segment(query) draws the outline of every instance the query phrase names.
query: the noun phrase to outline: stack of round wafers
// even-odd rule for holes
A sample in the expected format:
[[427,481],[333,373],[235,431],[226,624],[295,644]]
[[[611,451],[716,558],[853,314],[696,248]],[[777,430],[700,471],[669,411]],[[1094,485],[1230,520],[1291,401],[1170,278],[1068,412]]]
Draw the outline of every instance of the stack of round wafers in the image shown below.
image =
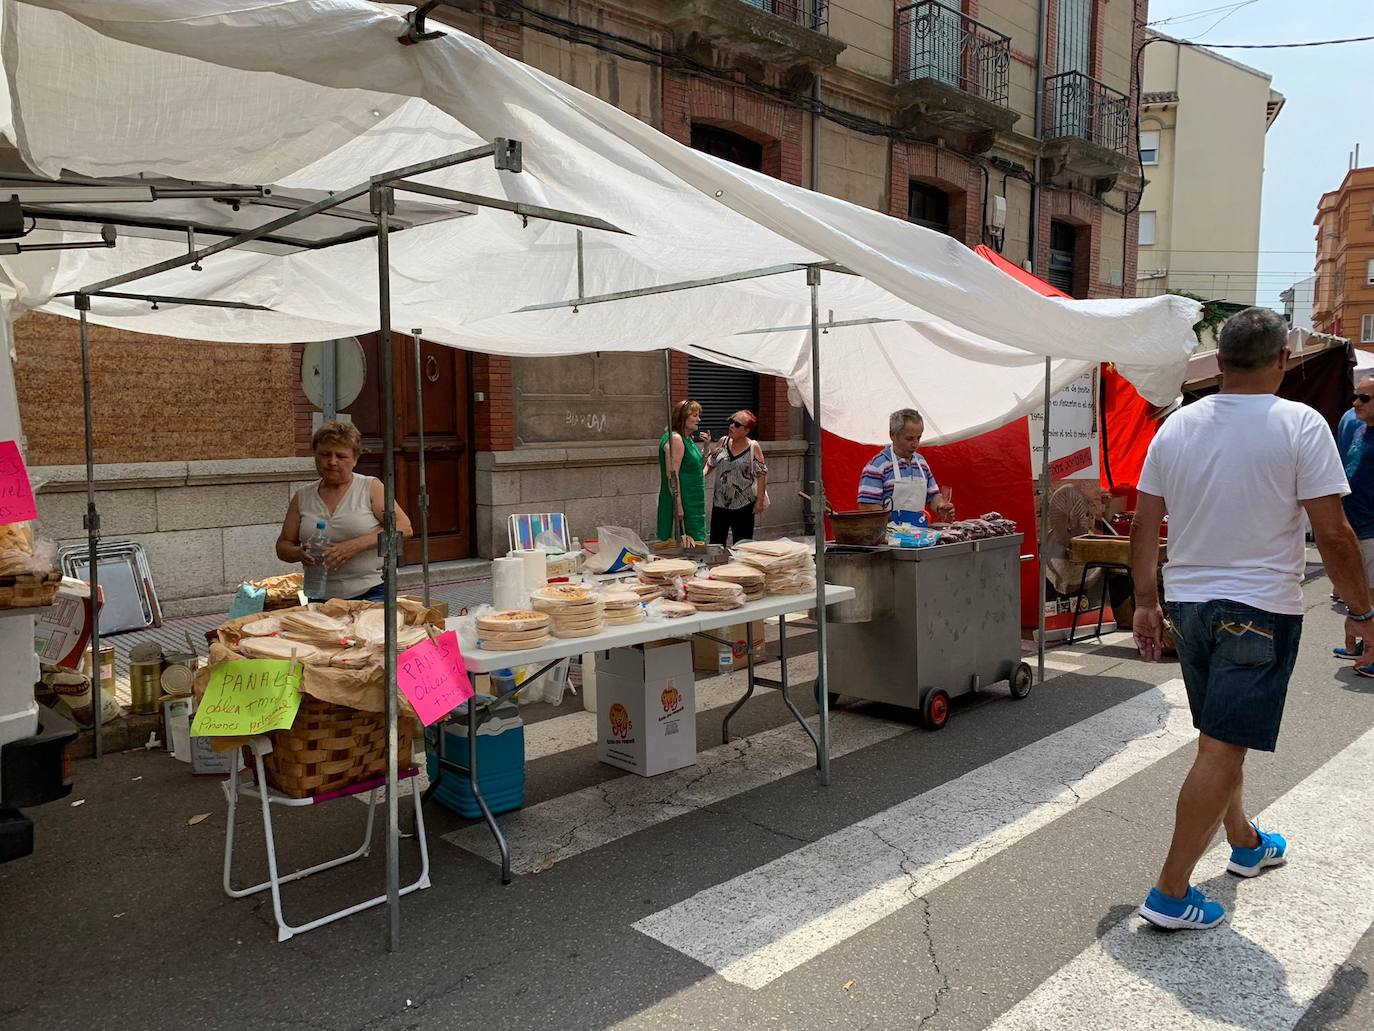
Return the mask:
[[697,610],[695,605],[685,602],[681,602],[665,599],[661,599],[650,604],[653,611],[664,618],[672,619],[680,618],[694,614]]
[[[355,640],[380,647],[384,645],[385,633],[385,611],[383,606],[359,611],[356,616],[350,636]],[[404,613],[398,610],[396,614],[396,625],[398,632],[405,624]]]
[[637,594],[642,603],[647,603],[663,597],[663,589],[654,584],[638,582],[618,585],[618,588],[627,590]]
[[700,611],[725,611],[743,606],[745,599],[744,589],[738,584],[720,580],[693,578],[685,583],[687,599]]
[[277,637],[242,637],[237,649],[246,657],[270,659],[293,660],[303,664],[328,661],[328,655],[313,645]]
[[815,565],[811,550],[806,545],[788,541],[763,541],[759,542],[744,542],[736,547],[734,553],[737,560],[759,569],[765,574],[765,590],[768,595],[790,595],[815,591]]
[[497,651],[513,651],[540,646],[550,641],[551,618],[543,612],[515,610],[494,613],[476,618],[477,642],[479,648]]
[[745,602],[751,602],[763,599],[766,592],[766,575],[763,571],[744,563],[728,563],[710,569],[709,574],[711,579],[737,584],[743,589]]
[[280,618],[273,616],[264,616],[244,624],[240,626],[239,631],[240,636],[259,637],[269,637],[278,633],[281,629]]
[[641,583],[662,588],[671,585],[673,581],[690,577],[696,572],[696,563],[688,560],[678,559],[656,559],[635,564],[635,569]]
[[284,637],[322,647],[338,647],[352,632],[352,621],[333,617],[311,609],[296,609],[283,612],[280,616],[280,632]]
[[560,638],[590,637],[600,632],[603,626],[604,609],[600,597],[588,588],[573,584],[552,584],[531,592],[531,604],[534,609],[545,613],[550,617],[554,636]]
[[609,626],[629,625],[643,622],[645,618],[642,599],[639,593],[633,590],[622,588],[610,588],[602,593],[601,598],[604,609],[605,623]]

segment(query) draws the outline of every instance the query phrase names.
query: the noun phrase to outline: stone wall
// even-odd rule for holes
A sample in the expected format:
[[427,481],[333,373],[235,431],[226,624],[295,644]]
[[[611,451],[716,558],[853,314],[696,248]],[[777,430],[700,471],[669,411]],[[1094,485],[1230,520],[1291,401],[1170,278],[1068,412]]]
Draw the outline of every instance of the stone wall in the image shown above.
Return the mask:
[[[594,537],[600,525],[618,525],[633,529],[648,543],[655,539],[660,476],[654,451],[656,440],[608,445],[572,445],[556,448],[520,448],[512,451],[480,453],[477,457],[477,546],[482,557],[502,556],[508,549],[507,519],[511,514],[563,511],[576,537]],[[803,489],[805,441],[764,442],[763,446],[769,466],[769,494],[773,505],[757,525],[760,536],[773,537],[802,530],[802,507],[796,491]]]
[[[315,477],[313,460],[292,458],[111,464],[96,466],[97,503],[103,541],[128,541],[143,544],[162,614],[167,617],[225,610],[228,597],[242,581],[296,570],[275,558],[275,542],[292,492]],[[86,509],[85,466],[42,466],[31,469],[34,481],[42,483],[37,495],[40,533],[63,545],[85,545],[83,518]]]

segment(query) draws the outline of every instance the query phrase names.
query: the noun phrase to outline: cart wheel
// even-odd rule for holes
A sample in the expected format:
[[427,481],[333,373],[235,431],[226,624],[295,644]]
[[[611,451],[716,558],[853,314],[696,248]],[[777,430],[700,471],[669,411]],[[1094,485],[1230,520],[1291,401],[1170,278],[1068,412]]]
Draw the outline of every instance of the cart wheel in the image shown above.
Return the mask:
[[[827,691],[827,698],[828,708],[832,710],[838,706],[843,696],[839,692]],[[820,696],[818,688],[815,693],[816,702],[819,707]]]
[[1017,699],[1023,699],[1029,694],[1034,683],[1034,676],[1031,668],[1027,663],[1022,663],[1017,666],[1009,680],[1009,685],[1012,696]]
[[934,690],[927,694],[922,705],[922,720],[926,729],[933,731],[943,728],[948,721],[950,713],[950,700],[948,694],[942,690]]

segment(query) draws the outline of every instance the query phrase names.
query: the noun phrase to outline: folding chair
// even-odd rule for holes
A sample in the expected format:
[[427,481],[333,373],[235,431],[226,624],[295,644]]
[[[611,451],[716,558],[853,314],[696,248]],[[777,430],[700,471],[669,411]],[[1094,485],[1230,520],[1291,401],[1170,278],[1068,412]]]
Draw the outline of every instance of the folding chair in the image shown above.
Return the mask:
[[563,552],[570,550],[571,538],[566,517],[563,513],[540,513],[536,514],[513,514],[508,517],[509,550],[530,550],[535,548],[539,535],[546,531],[551,531],[559,537]]
[[[302,799],[288,797],[268,788],[262,757],[273,749],[267,737],[254,737],[249,744],[255,763],[257,782],[240,780],[247,767],[238,768],[222,785],[228,804],[223,883],[226,894],[239,899],[270,888],[280,943],[291,937],[387,902],[386,893],[300,925],[289,925],[284,918],[281,897],[281,885],[369,855],[379,790],[385,787],[385,776],[377,777],[340,790]],[[284,876],[279,874],[270,806],[307,807],[364,792],[370,792],[365,836],[360,847],[351,853]],[[269,879],[251,887],[237,889],[232,886],[236,809],[239,794],[260,800],[265,834]],[[415,833],[420,847],[422,864],[420,874],[416,881],[399,889],[402,896],[429,886],[429,860],[420,791],[412,788],[415,811]],[[418,775],[418,766],[399,771],[398,783]]]

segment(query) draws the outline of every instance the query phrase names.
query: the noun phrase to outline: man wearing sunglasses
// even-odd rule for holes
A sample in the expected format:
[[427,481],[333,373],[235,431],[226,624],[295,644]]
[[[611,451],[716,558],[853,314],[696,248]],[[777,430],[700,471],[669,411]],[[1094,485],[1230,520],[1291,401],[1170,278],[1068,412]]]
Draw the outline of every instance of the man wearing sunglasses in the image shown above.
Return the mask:
[[[1359,541],[1367,582],[1374,583],[1374,435],[1368,431],[1374,420],[1374,378],[1365,378],[1358,383],[1351,410],[1355,420],[1338,440],[1351,492],[1341,500],[1346,516]],[[1360,651],[1341,646],[1332,650],[1339,658],[1356,658]],[[1356,666],[1357,675],[1374,677],[1374,663]]]
[[1148,921],[1166,929],[1210,929],[1226,918],[1226,908],[1191,885],[1193,871],[1222,825],[1231,848],[1227,871],[1247,878],[1287,862],[1288,842],[1279,834],[1261,829],[1247,817],[1242,798],[1243,766],[1248,749],[1275,751],[1290,676],[1296,662],[1304,608],[1305,546],[1301,515],[1305,509],[1327,573],[1349,610],[1345,627],[1347,649],[1374,624],[1374,617],[1359,544],[1340,501],[1350,491],[1336,444],[1325,420],[1311,407],[1274,396],[1282,381],[1288,356],[1286,322],[1272,310],[1249,308],[1227,321],[1219,338],[1220,391],[1172,413],[1151,443],[1139,480],[1139,498],[1131,538],[1136,607],[1133,630],[1142,658],[1153,662],[1161,656],[1164,628],[1156,574],[1159,531],[1167,508],[1169,518],[1165,602],[1199,744],[1194,763],[1179,792],[1172,841],[1160,875],[1138,913]]

